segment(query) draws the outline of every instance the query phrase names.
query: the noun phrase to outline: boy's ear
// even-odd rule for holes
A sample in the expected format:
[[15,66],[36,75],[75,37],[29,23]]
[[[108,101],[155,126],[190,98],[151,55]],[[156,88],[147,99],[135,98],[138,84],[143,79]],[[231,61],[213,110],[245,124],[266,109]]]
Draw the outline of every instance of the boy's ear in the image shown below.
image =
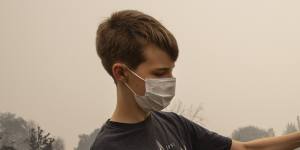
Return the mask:
[[120,63],[115,63],[112,67],[112,72],[115,79],[115,80],[120,81],[125,81],[126,83],[128,76],[124,65]]

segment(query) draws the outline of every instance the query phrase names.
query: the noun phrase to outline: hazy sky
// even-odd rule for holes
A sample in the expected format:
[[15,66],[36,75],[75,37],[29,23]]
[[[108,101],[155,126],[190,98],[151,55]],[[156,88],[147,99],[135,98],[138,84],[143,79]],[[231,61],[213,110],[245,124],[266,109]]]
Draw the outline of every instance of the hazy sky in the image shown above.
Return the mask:
[[99,23],[115,11],[125,9],[137,9],[153,16],[163,23],[176,36],[180,50],[179,59],[176,64],[175,73],[178,82],[176,100],[180,100],[187,106],[201,104],[204,109],[201,113],[206,127],[229,137],[234,129],[251,124],[264,128],[274,127],[276,134],[281,134],[287,123],[295,120],[300,111],[300,1],[294,0],[214,0],[182,1],[178,2],[171,0],[162,1],[156,0],[149,1],[133,0],[122,1],[110,0],[106,1],[100,0],[89,1],[61,0],[42,1],[36,0],[0,0],[0,112],[12,112],[29,120],[34,120],[51,133],[64,139],[68,150],[76,146],[78,141],[78,135],[82,133],[90,133],[110,117],[116,101],[116,92],[113,82],[103,68],[95,50],[95,33]]

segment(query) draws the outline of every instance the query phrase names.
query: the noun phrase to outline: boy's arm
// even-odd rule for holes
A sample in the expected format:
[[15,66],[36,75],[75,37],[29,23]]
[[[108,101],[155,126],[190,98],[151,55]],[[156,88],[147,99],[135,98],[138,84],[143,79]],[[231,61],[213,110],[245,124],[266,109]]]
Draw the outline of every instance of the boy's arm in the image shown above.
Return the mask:
[[239,142],[234,140],[232,141],[232,145],[230,150],[293,150],[298,147],[300,147],[300,132],[295,132],[297,133],[293,133],[286,135],[274,137],[264,138],[251,141],[247,142]]

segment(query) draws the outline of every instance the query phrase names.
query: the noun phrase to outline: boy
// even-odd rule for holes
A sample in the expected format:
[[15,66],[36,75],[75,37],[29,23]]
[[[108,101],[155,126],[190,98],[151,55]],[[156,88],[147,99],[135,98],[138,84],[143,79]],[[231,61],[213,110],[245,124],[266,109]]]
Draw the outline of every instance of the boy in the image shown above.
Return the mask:
[[178,47],[175,37],[159,22],[154,18],[141,12],[133,10],[123,10],[115,13],[109,18],[99,25],[97,32],[96,45],[97,53],[101,59],[103,66],[115,82],[117,91],[117,104],[115,110],[110,119],[106,121],[93,144],[90,150],[247,150],[291,150],[300,145],[300,135],[297,133],[286,136],[262,139],[249,142],[239,142],[206,129],[182,116],[169,112],[162,112],[161,110],[168,106],[175,94],[176,78],[173,76],[172,71],[178,56]]

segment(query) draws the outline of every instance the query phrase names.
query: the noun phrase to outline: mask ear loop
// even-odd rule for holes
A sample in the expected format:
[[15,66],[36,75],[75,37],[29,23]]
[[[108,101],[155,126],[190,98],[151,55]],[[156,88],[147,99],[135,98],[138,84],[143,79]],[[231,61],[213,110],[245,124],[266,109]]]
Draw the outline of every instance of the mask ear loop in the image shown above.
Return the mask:
[[126,87],[136,96],[137,95],[132,88],[130,88],[128,84],[125,82],[123,82]]
[[129,68],[127,67],[130,72],[140,79],[144,81],[146,81],[136,73]]
[[[124,65],[129,71],[137,77],[144,81],[146,81],[134,72],[128,67],[125,65]],[[123,81],[123,82],[128,89],[136,96],[137,96],[136,92],[133,92],[135,91],[131,88],[130,87],[127,83]]]

